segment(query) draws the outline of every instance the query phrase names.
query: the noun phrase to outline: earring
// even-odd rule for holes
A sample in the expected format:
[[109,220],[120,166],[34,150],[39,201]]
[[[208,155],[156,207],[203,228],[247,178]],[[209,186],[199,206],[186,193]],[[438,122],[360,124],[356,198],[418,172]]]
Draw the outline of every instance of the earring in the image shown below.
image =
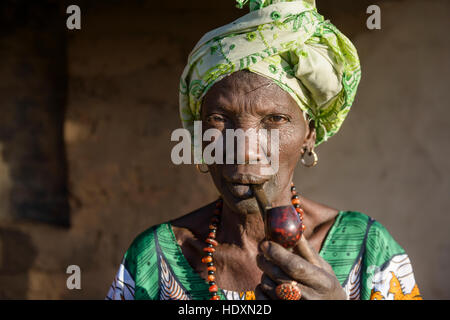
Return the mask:
[[[306,167],[313,167],[316,165],[317,165],[318,160],[318,156],[317,155],[313,149],[311,151],[307,152],[307,150],[305,147],[305,152],[302,154],[301,159],[301,163]],[[308,164],[306,162],[304,158],[306,153],[308,153],[308,157],[309,156],[313,158],[313,162]]]
[[200,166],[200,164],[196,164],[196,169],[201,173],[208,173],[209,171],[209,169],[208,166],[206,170],[202,170]]

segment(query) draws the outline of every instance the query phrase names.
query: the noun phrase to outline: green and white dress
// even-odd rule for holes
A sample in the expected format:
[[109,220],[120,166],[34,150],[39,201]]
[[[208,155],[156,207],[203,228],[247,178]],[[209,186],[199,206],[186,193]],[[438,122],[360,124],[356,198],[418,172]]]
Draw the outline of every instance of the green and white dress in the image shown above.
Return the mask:
[[[422,299],[415,280],[410,260],[404,250],[380,223],[362,213],[350,211],[340,211],[323,244],[320,254],[332,267],[338,279],[345,290],[349,299],[377,300],[382,299],[391,300]],[[210,298],[208,282],[195,272],[182,253],[169,222],[150,227],[134,240],[124,256],[106,299],[117,300],[141,299],[162,300],[206,300]],[[233,300],[251,300],[255,298],[254,291],[237,292],[219,289],[220,299]]]

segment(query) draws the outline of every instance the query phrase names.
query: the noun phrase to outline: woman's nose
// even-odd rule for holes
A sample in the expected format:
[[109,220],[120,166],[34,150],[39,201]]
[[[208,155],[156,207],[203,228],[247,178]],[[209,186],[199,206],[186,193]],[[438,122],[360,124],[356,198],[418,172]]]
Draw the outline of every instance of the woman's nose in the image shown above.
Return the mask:
[[258,163],[260,160],[260,156],[258,150],[258,143],[257,139],[246,139],[245,143],[241,145],[238,144],[238,148],[237,155],[238,160],[243,159],[243,162],[246,164]]
[[[233,131],[233,136],[231,136],[231,132],[227,132],[228,136],[226,140],[227,141],[226,152],[233,150],[233,155],[227,153],[227,163],[229,163],[232,157],[233,161],[233,164],[255,164],[261,162],[261,156],[260,139],[258,131],[252,128],[245,129],[239,128]],[[229,144],[232,140],[234,142],[234,146],[230,146]]]

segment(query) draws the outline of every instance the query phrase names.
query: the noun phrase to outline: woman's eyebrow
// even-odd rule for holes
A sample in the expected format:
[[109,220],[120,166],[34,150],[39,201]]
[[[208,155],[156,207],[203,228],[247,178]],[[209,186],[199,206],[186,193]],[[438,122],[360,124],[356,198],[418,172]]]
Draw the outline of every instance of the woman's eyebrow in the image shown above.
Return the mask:
[[206,112],[205,113],[206,115],[209,114],[219,111],[225,113],[226,113],[230,110],[227,110],[226,106],[222,103],[218,102],[214,103],[210,103],[208,109],[209,110],[205,110]]

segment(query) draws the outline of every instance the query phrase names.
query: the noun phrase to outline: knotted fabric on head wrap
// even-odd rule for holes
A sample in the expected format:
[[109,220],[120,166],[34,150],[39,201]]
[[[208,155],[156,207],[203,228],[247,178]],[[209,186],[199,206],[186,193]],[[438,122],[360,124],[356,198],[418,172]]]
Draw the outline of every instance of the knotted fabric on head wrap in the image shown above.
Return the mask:
[[193,135],[195,120],[200,120],[200,111],[202,99],[208,90],[217,82],[234,72],[245,69],[269,78],[289,93],[299,106],[315,123],[317,137],[316,146],[326,140],[337,132],[351,107],[361,75],[359,59],[355,47],[338,29],[317,12],[314,0],[291,1],[287,0],[237,0],[239,8],[249,1],[250,13],[226,25],[209,32],[202,37],[189,56],[188,63],[182,75],[180,85],[180,113],[183,124]]

